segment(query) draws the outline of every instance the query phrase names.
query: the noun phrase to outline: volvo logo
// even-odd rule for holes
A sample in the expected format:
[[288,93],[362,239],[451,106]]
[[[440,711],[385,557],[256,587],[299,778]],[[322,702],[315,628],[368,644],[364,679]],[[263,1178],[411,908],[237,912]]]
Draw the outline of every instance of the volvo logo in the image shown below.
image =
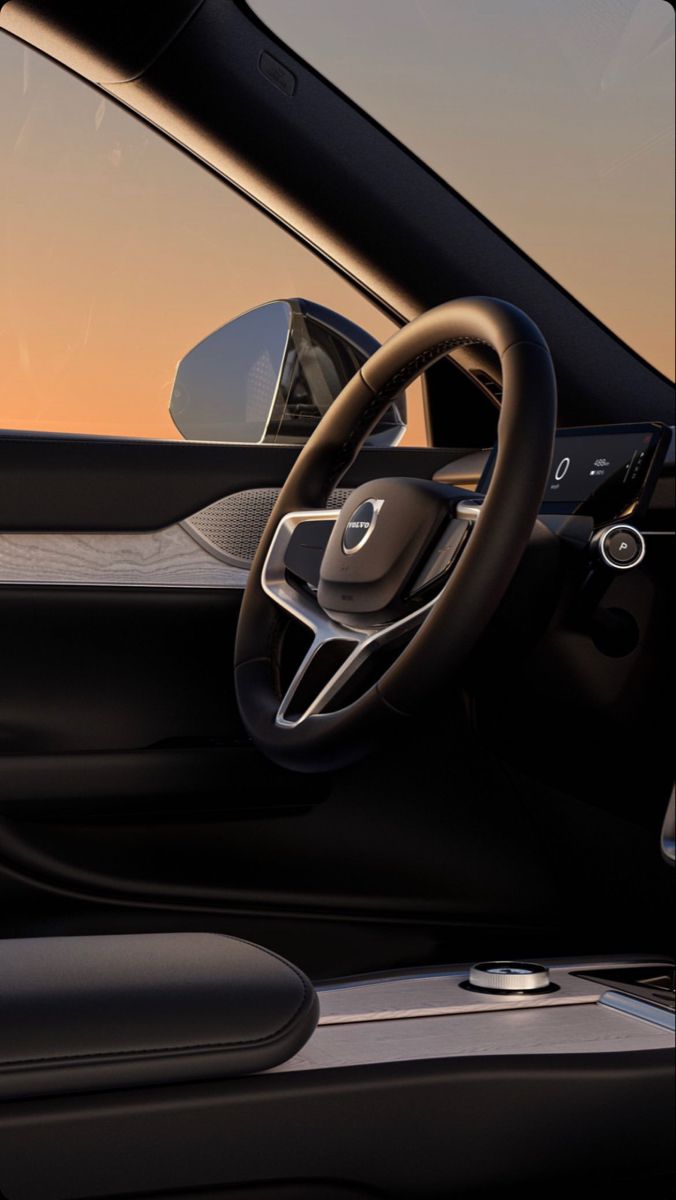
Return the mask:
[[384,501],[380,499],[369,499],[361,504],[352,514],[346,525],[343,533],[342,548],[345,554],[352,554],[362,548],[373,532],[377,518]]

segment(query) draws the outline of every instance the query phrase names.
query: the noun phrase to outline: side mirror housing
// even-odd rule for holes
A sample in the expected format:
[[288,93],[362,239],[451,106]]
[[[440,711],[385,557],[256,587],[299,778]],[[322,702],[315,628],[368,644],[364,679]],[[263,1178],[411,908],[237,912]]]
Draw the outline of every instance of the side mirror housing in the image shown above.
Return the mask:
[[[189,440],[255,444],[301,444],[307,440],[325,412],[349,380],[380,344],[362,329],[326,307],[301,299],[273,301],[247,312],[213,332],[188,352],[178,364],[170,402],[170,415],[181,434]],[[369,445],[394,446],[402,437],[406,427],[404,396],[396,398],[367,441]]]

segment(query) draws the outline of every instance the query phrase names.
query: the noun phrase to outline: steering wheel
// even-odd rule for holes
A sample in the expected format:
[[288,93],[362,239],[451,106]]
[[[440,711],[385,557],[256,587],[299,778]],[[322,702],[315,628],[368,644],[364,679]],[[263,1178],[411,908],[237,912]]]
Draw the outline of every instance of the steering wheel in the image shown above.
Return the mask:
[[[495,611],[521,559],[536,519],[549,473],[556,422],[556,382],[548,348],[539,330],[521,310],[496,299],[476,297],[445,303],[412,320],[372,355],[337,397],[296,460],[267,523],[244,591],[235,646],[235,686],[243,723],[257,746],[279,764],[299,770],[322,771],[356,761],[449,685]],[[341,510],[327,510],[329,497],[393,398],[425,369],[455,347],[486,343],[500,355],[503,383],[497,455],[488,491],[481,504],[473,494],[428,480],[401,478],[377,479],[352,491]],[[287,662],[301,628],[307,641],[295,671]]]

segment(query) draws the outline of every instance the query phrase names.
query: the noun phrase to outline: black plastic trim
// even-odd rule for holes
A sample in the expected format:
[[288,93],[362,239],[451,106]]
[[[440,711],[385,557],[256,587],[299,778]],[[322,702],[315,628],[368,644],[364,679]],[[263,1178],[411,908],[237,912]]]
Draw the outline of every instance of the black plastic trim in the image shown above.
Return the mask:
[[[244,489],[280,486],[288,474],[299,452],[299,447],[233,445],[185,442],[158,442],[147,440],[0,431],[0,531],[125,531],[158,529],[183,519],[224,496]],[[466,449],[392,448],[366,448],[346,477],[344,486],[351,487],[378,477],[393,475],[429,478],[453,456],[466,454]]]
[[576,1181],[604,1171],[670,1171],[674,1137],[673,1052],[652,1052],[482,1057],[262,1075],[242,1080],[8,1104],[0,1108],[0,1180],[8,1195],[28,1200],[56,1200],[64,1195],[98,1197],[164,1189],[205,1188],[258,1180],[343,1179],[407,1200],[493,1188],[550,1186],[552,1179]]
[[673,387],[674,381],[627,343],[549,273],[531,256],[450,183],[413,150],[338,87],[329,80],[307,60],[303,58],[265,23],[253,10],[247,0],[233,0],[235,7],[267,38],[286,55],[290,57],[320,84],[327,88],[331,93],[382,137],[444,189],[458,202],[534,271],[564,299],[571,304],[603,333],[660,379]]

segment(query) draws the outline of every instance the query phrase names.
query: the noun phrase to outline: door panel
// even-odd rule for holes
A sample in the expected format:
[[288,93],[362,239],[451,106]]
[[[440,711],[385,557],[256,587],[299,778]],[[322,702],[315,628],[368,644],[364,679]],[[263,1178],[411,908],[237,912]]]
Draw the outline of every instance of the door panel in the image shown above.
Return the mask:
[[[519,955],[597,952],[604,930],[622,920],[625,937],[661,899],[650,883],[655,850],[649,830],[628,832],[608,816],[588,831],[586,864],[576,863],[580,891],[571,896],[569,851],[560,828],[569,803],[518,781],[475,735],[456,688],[429,718],[366,763],[331,776],[298,776],[267,763],[245,738],[237,712],[232,679],[232,651],[244,570],[224,563],[176,524],[219,497],[281,485],[295,456],[294,449],[11,436],[0,438],[0,461],[7,483],[0,500],[0,566],[15,563],[14,582],[0,583],[0,622],[4,633],[0,701],[0,895],[6,899],[0,932],[8,937],[37,930],[213,928],[262,941],[318,975],[504,955],[506,945]],[[212,587],[186,569],[179,586],[168,586],[159,567],[133,585],[119,583],[119,545],[138,569],[142,544],[173,527],[216,573]],[[462,450],[365,450],[344,481],[346,487],[390,474],[430,476]],[[16,583],[17,540],[28,539],[36,579],[47,563],[62,584]],[[68,583],[69,564],[86,547],[96,550],[86,568],[98,567],[100,585]],[[589,916],[589,887],[607,896]],[[627,895],[627,871],[642,882]]]
[[240,738],[231,677],[234,630],[240,593],[228,588],[217,591],[171,590],[7,587],[0,590],[3,629],[11,631],[3,657],[3,684],[0,715],[4,755],[74,754],[140,750],[160,744],[195,745]]
[[[472,881],[459,863],[476,837],[471,785],[456,765],[450,787],[463,795],[468,830],[458,838],[458,811],[437,796],[423,801],[416,787],[423,755],[439,755],[437,730],[427,729],[401,756],[339,778],[298,776],[267,763],[248,742],[239,723],[232,680],[233,642],[245,569],[230,567],[188,536],[176,522],[219,497],[282,484],[297,451],[284,447],[236,447],[10,435],[0,439],[0,462],[6,482],[0,503],[0,621],[5,634],[0,701],[0,852],[4,893],[28,887],[32,901],[5,913],[3,932],[10,935],[56,911],[58,929],[86,920],[95,927],[156,927],[195,921],[254,936],[325,973],[447,956],[447,933],[484,920],[495,933],[494,912],[503,909],[506,923],[530,923],[496,861],[489,888]],[[349,487],[373,477],[397,473],[432,476],[455,452],[399,449],[364,451],[344,482]],[[157,545],[170,529],[182,535],[194,556],[182,560],[180,586],[172,586]],[[123,572],[120,558],[136,571],[136,587]]]
[[[244,489],[279,487],[288,474],[298,454],[298,446],[257,446],[137,440],[2,432],[0,436],[0,531],[114,531],[159,529],[182,520],[227,495]],[[399,448],[391,449],[366,448],[345,478],[344,485],[350,488],[374,478],[393,475],[429,477],[451,459],[465,454],[465,449]]]

